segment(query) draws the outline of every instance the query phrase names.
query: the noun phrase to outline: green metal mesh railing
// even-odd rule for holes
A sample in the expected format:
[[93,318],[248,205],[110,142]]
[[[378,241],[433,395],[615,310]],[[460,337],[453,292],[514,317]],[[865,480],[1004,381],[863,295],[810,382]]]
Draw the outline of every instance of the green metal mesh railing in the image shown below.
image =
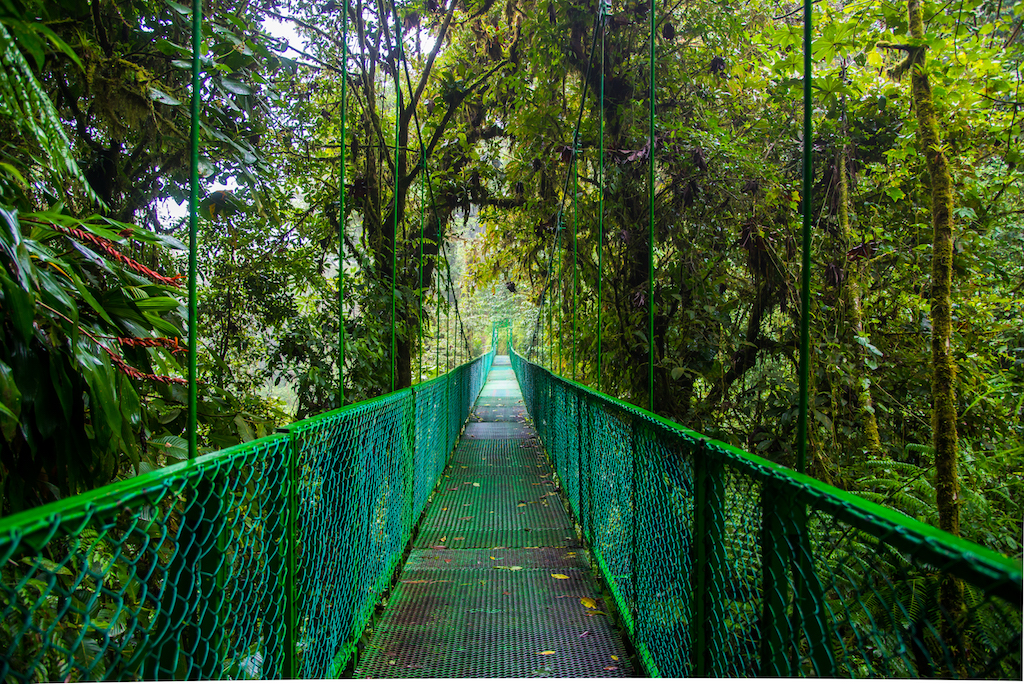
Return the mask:
[[0,520],[0,681],[24,681],[119,679],[307,678],[337,675],[348,663],[358,638],[391,578],[493,361],[493,351],[429,382],[290,425],[280,433]]
[[[611,590],[634,645],[650,674],[665,676],[768,676],[1021,678],[1022,575],[1020,563],[722,443],[711,441],[674,423],[560,377],[512,353],[512,360],[526,403],[591,552]],[[949,601],[959,588],[963,599]]]

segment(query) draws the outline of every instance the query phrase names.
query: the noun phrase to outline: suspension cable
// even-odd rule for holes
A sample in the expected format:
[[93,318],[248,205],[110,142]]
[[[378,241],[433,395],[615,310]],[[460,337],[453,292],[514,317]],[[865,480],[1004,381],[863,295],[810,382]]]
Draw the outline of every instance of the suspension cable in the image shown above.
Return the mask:
[[[544,308],[548,291],[552,284],[552,266],[558,235],[561,230],[562,220],[570,175],[571,171],[567,170],[566,176],[560,200],[560,204],[556,219],[556,225],[552,241],[552,250],[549,254],[549,258],[545,285],[541,293],[539,307]],[[599,9],[595,22],[591,47],[587,62],[587,67],[583,83],[578,114],[573,136],[573,141],[577,139],[585,105],[590,75],[597,43],[598,31],[602,17],[601,10]],[[576,156],[575,145],[572,153],[574,161]],[[534,337],[536,341],[538,328],[535,327]]]
[[[435,202],[429,168],[426,162],[426,147],[423,139],[422,130],[417,113],[414,106],[412,113],[418,140],[421,150],[420,155],[423,165],[423,171],[426,177],[426,184],[431,206],[439,231],[442,226]],[[466,345],[467,356],[470,352],[468,339],[459,312],[458,299],[455,295],[447,256],[445,252],[444,257],[448,272],[448,281],[455,304],[456,317]],[[410,94],[414,93],[408,63],[404,60],[400,60]],[[397,26],[399,22],[397,7],[392,2],[392,11]],[[437,252],[441,252],[440,246],[443,236],[439,235],[438,239]],[[396,68],[396,81],[399,76]],[[396,128],[398,124],[398,117],[396,117]],[[443,38],[439,34],[438,41]],[[435,268],[439,267],[435,260]],[[396,184],[397,182],[397,167],[396,169]]]
[[650,0],[650,78],[649,147],[649,238],[648,261],[649,270],[648,289],[648,303],[649,307],[648,320],[649,375],[649,383],[650,411],[655,413],[654,386],[654,300],[653,296],[654,265],[655,167],[655,70],[656,0]]
[[[576,380],[577,357],[576,350],[577,315],[579,282],[578,273],[578,249],[577,245],[578,207],[577,197],[578,191],[578,168],[576,156],[574,151],[573,168],[574,183],[573,190],[573,284],[572,319],[572,380]],[[578,141],[574,138],[574,150]]]
[[799,377],[799,397],[797,451],[797,471],[803,473],[806,467],[809,376],[809,335],[811,226],[812,156],[812,80],[812,0],[804,0],[803,7],[804,13],[803,98],[804,102],[802,172],[802,229],[801,298]]
[[199,140],[201,97],[200,84],[202,37],[202,0],[193,0],[192,17],[192,38],[191,129],[189,239],[188,310],[188,422],[187,430],[188,457],[193,460],[198,454],[197,351],[198,316],[197,311],[197,248],[199,165]]
[[[417,320],[419,363],[417,383],[422,382],[423,374],[423,334],[422,319],[424,288],[424,248],[426,212],[424,181],[426,176],[425,171],[421,174],[420,193],[420,219],[419,260],[418,264],[419,280],[417,307]],[[426,162],[421,153],[420,158],[421,169],[425,170]]]
[[338,318],[339,330],[338,373],[338,407],[344,407],[345,324],[344,309],[344,242],[346,218],[345,210],[346,132],[347,82],[348,75],[347,64],[348,55],[347,46],[348,29],[347,0],[342,2],[342,61],[343,74],[341,90],[340,154],[339,177],[339,203],[338,226],[339,254],[338,277]]
[[[397,325],[396,310],[397,265],[398,239],[400,138],[402,103],[402,95],[399,71],[396,67],[395,74],[396,103],[395,108],[395,157],[392,192],[393,196],[393,216],[391,294],[391,392],[395,391],[396,385],[397,349],[396,330]],[[402,52],[402,35],[401,24],[397,19],[395,23],[396,45],[396,65],[403,61]],[[397,16],[397,11],[392,3],[393,8]]]
[[607,0],[600,0],[601,21],[601,63],[599,105],[599,163],[598,180],[599,184],[598,249],[598,291],[597,314],[598,318],[597,343],[597,384],[598,392],[602,391],[602,378],[603,374],[602,357],[602,311],[603,307],[602,294],[603,281],[604,199],[605,182],[604,173],[604,129],[605,117],[604,113],[605,63],[605,36],[607,9]]

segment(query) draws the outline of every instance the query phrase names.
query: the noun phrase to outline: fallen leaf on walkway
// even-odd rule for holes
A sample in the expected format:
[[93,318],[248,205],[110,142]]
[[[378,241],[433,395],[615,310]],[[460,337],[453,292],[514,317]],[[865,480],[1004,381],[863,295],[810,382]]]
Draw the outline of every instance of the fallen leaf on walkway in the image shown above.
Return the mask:
[[523,566],[494,566],[494,569],[498,570],[502,570],[517,571],[523,570]]
[[617,661],[619,660],[618,656],[612,655],[611,658],[613,661]]
[[587,616],[606,615],[604,612],[596,610],[589,610],[585,612]]
[[590,635],[590,631],[588,630],[579,635],[579,638],[582,638]]
[[597,605],[595,601],[588,597],[580,597],[580,603],[585,607],[591,609],[596,609]]
[[569,576],[562,574],[556,574],[554,573],[550,576],[556,579],[562,580],[566,580],[570,579]]
[[447,541],[447,537],[445,536],[440,538],[440,542],[444,543],[445,542]]
[[556,651],[552,650],[547,650],[549,651],[544,651],[536,653],[539,655],[552,655],[556,653]]
[[480,487],[480,484],[475,482],[473,484],[474,487]]
[[461,541],[466,539],[463,537],[457,537],[452,539],[455,541]]
[[431,581],[429,580],[400,580],[401,583],[412,584],[423,584],[428,583]]
[[618,668],[615,666],[607,666],[609,667],[605,667],[604,670],[609,671],[617,670]]
[[462,517],[458,519],[461,521],[467,521],[472,520],[472,516],[467,516],[469,517]]
[[516,506],[518,507],[524,507],[528,504],[522,503],[521,503]]

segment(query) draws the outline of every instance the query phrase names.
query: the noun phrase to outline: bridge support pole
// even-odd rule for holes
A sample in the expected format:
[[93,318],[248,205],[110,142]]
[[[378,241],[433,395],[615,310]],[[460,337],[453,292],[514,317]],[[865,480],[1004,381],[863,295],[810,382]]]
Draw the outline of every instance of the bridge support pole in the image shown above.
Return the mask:
[[789,504],[784,498],[782,490],[769,480],[762,483],[761,502],[762,527],[761,532],[762,598],[763,609],[761,624],[760,667],[756,677],[786,677],[794,675],[790,666],[791,628],[787,610],[791,597],[789,571],[791,557],[789,543],[793,530]]
[[199,502],[202,512],[202,520],[200,524],[199,595],[199,622],[194,649],[193,667],[188,679],[203,680],[218,679],[221,675],[223,650],[222,645],[227,627],[225,617],[225,586],[230,560],[226,553],[228,530],[224,503],[228,488],[228,476],[220,473],[209,479],[205,478],[199,484]]
[[806,504],[785,498],[778,486],[765,482],[762,492],[762,526],[763,610],[761,628],[760,677],[787,677],[799,675],[825,677],[835,676],[835,663],[828,633],[828,610],[822,586],[816,572]]
[[268,617],[263,623],[264,660],[265,666],[263,674],[267,679],[297,679],[296,629],[297,619],[295,595],[297,553],[296,546],[299,535],[297,520],[297,463],[298,449],[296,433],[285,428],[279,431],[288,434],[288,446],[273,462],[272,471],[278,473],[275,501],[270,504],[269,528],[281,537],[277,540],[277,553],[267,565],[270,576],[269,596],[281,596],[276,614]]
[[724,497],[723,466],[721,461],[710,454],[703,439],[694,450],[695,501],[694,506],[694,538],[696,545],[696,561],[693,574],[694,610],[694,637],[692,641],[694,670],[691,676],[710,677],[726,675],[726,663],[722,662],[724,650],[724,620],[726,616],[724,607],[725,571],[726,557],[724,543],[725,520],[723,510]]

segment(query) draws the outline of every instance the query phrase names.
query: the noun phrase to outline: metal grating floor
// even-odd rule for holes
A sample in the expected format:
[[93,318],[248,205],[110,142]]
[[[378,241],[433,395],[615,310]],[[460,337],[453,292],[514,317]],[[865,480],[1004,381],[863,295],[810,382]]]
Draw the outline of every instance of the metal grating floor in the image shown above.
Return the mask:
[[526,416],[517,382],[506,358],[498,357],[429,507],[398,584],[354,671],[355,678],[612,677],[634,677],[619,631],[610,622],[596,582],[551,477],[550,465]]

